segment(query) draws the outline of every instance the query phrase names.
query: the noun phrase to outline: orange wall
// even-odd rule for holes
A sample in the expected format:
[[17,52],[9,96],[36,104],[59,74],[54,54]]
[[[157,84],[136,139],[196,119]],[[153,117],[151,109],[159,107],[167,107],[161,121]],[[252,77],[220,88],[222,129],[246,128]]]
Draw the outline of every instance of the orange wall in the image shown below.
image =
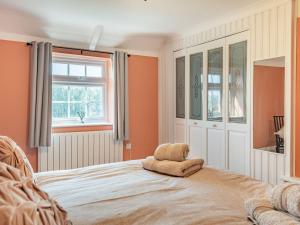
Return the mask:
[[131,152],[125,149],[125,159],[130,159],[130,153],[131,153],[131,159],[139,159],[153,154],[154,151],[158,144],[158,58],[154,57],[149,57],[132,55],[128,59],[129,95],[129,121],[130,134]]
[[0,135],[5,135],[12,138],[22,147],[35,170],[37,167],[37,153],[36,149],[29,149],[27,146],[28,114],[29,104],[28,105],[29,91],[29,64],[30,52],[25,43],[18,42],[4,41],[0,40],[0,100],[1,104],[0,117]]
[[275,67],[259,66],[254,66],[254,85],[253,89],[254,99],[254,133],[253,131],[254,139],[254,148],[260,148],[270,146],[275,146],[273,115],[284,115],[284,68]]
[[[5,135],[13,138],[24,150],[35,170],[37,169],[37,150],[27,148],[29,96],[29,70],[30,48],[25,43],[21,42],[6,41],[0,40],[0,100],[1,104],[0,117],[0,135]],[[132,56],[129,59],[129,92],[130,140],[132,147],[132,151],[125,150],[124,155],[124,159],[137,159],[152,154],[158,142],[158,59],[154,57]],[[98,130],[103,130],[111,129],[111,126],[92,127],[66,128],[55,128],[52,132],[64,132]]]
[[297,41],[296,60],[296,84],[295,111],[295,124],[296,122],[295,129],[295,139],[294,137],[295,143],[295,175],[300,178],[300,18],[298,18],[297,21]]

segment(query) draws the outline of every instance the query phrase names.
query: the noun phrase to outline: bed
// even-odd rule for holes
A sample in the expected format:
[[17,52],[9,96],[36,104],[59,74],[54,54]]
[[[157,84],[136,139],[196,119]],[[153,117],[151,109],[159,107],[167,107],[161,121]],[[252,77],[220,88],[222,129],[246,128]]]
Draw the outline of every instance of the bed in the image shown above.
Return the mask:
[[220,224],[251,224],[247,219],[244,209],[244,200],[251,197],[262,197],[266,195],[270,186],[247,177],[206,167],[188,178],[179,178],[167,176],[144,170],[141,165],[141,161],[126,161],[128,162],[114,163],[62,171],[44,172],[35,174],[35,178],[38,185],[67,210],[70,219],[74,225],[134,225],[146,225],[150,224],[175,225],[205,224],[209,225]]

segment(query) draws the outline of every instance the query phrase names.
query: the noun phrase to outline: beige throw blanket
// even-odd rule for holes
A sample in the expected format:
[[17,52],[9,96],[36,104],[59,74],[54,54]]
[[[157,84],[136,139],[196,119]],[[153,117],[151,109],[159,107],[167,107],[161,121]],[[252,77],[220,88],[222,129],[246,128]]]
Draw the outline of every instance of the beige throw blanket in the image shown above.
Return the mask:
[[198,171],[202,168],[204,161],[205,160],[200,159],[196,159],[186,160],[181,162],[171,161],[166,160],[160,161],[156,160],[155,158],[150,156],[143,160],[142,163],[143,167],[148,170],[153,171],[164,174],[181,177],[186,177],[191,175]]
[[278,211],[274,210],[274,209],[271,203],[268,199],[260,199],[252,198],[245,201],[245,208],[251,221],[255,224],[262,225],[300,225],[300,223],[293,217],[285,213]]
[[33,182],[31,178],[23,176],[21,171],[7,164],[0,162],[0,225],[68,225],[72,223],[67,220],[67,213],[56,201],[49,197],[47,193],[43,191]]
[[271,201],[274,207],[279,210],[286,211],[290,214],[296,216],[296,217],[300,217],[300,185],[295,184],[291,183],[283,183],[274,187],[271,193]]
[[186,160],[186,156],[187,157],[189,152],[189,148],[187,144],[183,144],[179,143],[173,144],[167,143],[169,144],[163,144],[157,147],[154,153],[154,158],[157,160],[165,160],[176,161],[180,162]]

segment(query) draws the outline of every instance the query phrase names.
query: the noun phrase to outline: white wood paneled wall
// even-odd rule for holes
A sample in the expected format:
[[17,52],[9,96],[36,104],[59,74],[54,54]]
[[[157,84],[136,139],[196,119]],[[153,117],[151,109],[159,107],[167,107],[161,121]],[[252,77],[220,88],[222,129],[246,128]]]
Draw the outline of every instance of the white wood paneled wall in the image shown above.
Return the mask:
[[[175,94],[174,86],[175,80],[173,60],[173,52],[177,51],[232,35],[249,30],[250,32],[250,48],[251,54],[250,58],[251,70],[251,81],[253,77],[253,72],[252,68],[254,61],[271,58],[285,56],[285,62],[285,133],[286,141],[285,145],[286,151],[285,155],[279,155],[272,153],[253,149],[252,140],[251,141],[251,175],[259,179],[272,183],[279,181],[279,176],[283,175],[287,176],[291,176],[291,109],[291,79],[292,31],[292,0],[274,0],[272,1],[262,1],[262,6],[240,16],[240,18],[218,26],[214,26],[210,29],[200,32],[195,31],[194,35],[188,35],[172,41],[168,42],[161,52],[160,59],[161,63],[159,77],[159,125],[160,129],[159,136],[160,143],[174,141],[175,129]],[[276,168],[276,172],[274,176],[274,168]],[[252,96],[253,90],[250,91]],[[253,107],[252,109],[252,117],[253,115]],[[263,161],[263,164],[258,163]]]
[[274,184],[280,183],[280,182],[285,175],[286,174],[285,170],[286,166],[286,155],[277,153],[270,152],[263,150],[253,150],[252,159],[251,161],[252,165],[252,170],[251,172],[253,177],[259,180],[263,181],[267,183]]
[[175,115],[175,110],[174,112],[175,104],[175,97],[174,99],[175,88],[173,84],[175,83],[175,76],[169,76],[169,74],[173,74],[173,52],[171,44],[167,44],[160,53],[159,62],[159,73],[158,80],[159,78],[158,85],[159,85],[158,92],[159,100],[158,98],[159,110],[159,143],[173,142],[175,133],[174,134],[175,125],[174,121]]
[[115,143],[113,140],[113,136],[112,131],[97,131],[95,132],[83,132],[65,133],[61,133],[53,134],[52,141],[52,146],[47,148],[45,147],[39,148],[38,155],[38,168],[39,172],[57,170],[61,170],[78,168],[88,166],[114,162],[123,161],[123,142]]

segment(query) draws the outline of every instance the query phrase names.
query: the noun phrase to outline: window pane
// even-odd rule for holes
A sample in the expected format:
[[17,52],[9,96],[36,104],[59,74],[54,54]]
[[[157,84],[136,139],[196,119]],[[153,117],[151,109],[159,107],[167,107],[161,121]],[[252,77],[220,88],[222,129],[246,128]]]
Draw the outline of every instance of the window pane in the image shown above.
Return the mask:
[[71,85],[70,88],[70,101],[77,101],[82,102],[86,101],[86,90],[85,86],[79,86]]
[[87,87],[87,101],[90,102],[99,102],[103,100],[103,88],[102,86],[99,86],[95,87]]
[[67,76],[68,74],[68,64],[62,63],[53,63],[52,66],[52,74],[55,75],[63,75]]
[[53,85],[52,90],[52,100],[55,101],[67,101],[68,99],[68,86],[66,85]]
[[69,75],[72,76],[85,76],[85,65],[73,64],[69,64],[70,70]]
[[218,49],[209,50],[208,53],[208,82],[207,86],[208,90],[208,108],[207,117],[209,121],[221,121],[223,120],[222,115],[222,102],[223,94],[222,96],[223,88],[223,48],[216,48]]
[[52,112],[53,118],[60,119],[69,117],[68,116],[68,103],[53,103],[52,106]]
[[70,117],[77,118],[79,119],[80,117],[79,118],[79,113],[83,113],[85,114],[84,119],[86,116],[85,107],[85,103],[83,102],[81,103],[70,103]]
[[202,104],[203,76],[203,53],[196,53],[198,54],[191,55],[190,58],[190,119],[202,120]]
[[87,88],[88,104],[88,116],[91,117],[104,117],[104,111],[103,107],[104,103],[103,92],[103,86],[99,86],[95,87],[89,87]]
[[103,70],[102,72],[103,67],[101,66],[95,66],[87,65],[87,76],[90,77],[100,77],[104,76],[102,74]]
[[245,41],[243,42],[237,43],[229,46],[229,121],[231,122],[246,123],[246,85],[247,63],[247,42]]
[[176,117],[179,118],[185,118],[185,57],[181,57],[176,59]]
[[100,107],[103,105],[99,102],[94,102],[96,103],[89,103],[88,106],[88,117],[103,117],[104,115],[103,111],[103,107]]

